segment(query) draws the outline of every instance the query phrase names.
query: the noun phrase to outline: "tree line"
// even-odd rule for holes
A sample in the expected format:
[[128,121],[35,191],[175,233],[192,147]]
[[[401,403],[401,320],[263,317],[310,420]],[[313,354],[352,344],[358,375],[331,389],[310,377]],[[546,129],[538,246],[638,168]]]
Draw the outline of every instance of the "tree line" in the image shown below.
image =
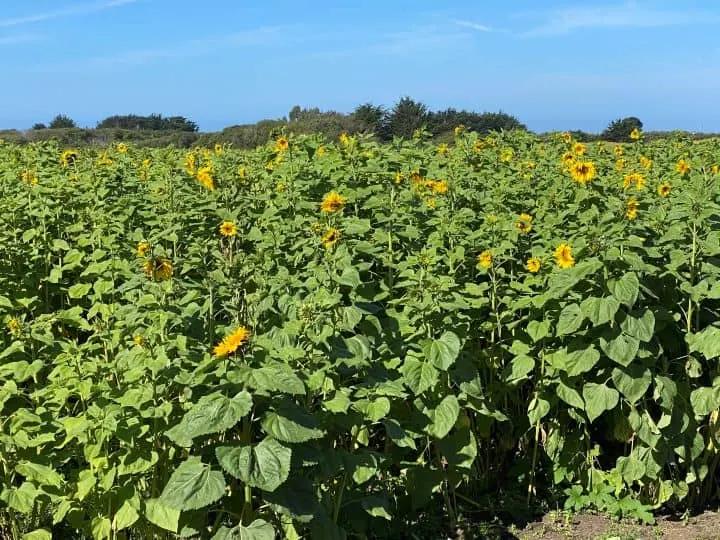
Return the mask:
[[[70,146],[103,145],[121,141],[146,146],[162,146],[171,145],[183,147],[229,143],[238,148],[253,148],[266,143],[268,139],[284,132],[300,134],[320,133],[331,139],[336,139],[342,133],[355,134],[362,133],[373,134],[378,141],[390,141],[396,137],[409,138],[418,129],[425,128],[440,142],[451,142],[455,127],[462,125],[467,129],[483,134],[496,131],[527,130],[527,126],[515,117],[502,111],[482,113],[452,108],[434,111],[423,103],[405,95],[389,108],[371,103],[361,104],[349,113],[294,106],[286,117],[262,120],[256,123],[230,126],[219,132],[200,133],[196,123],[182,116],[165,117],[159,114],[144,116],[134,114],[110,116],[98,122],[94,128],[80,128],[74,120],[67,115],[59,114],[47,124],[37,123],[27,132],[12,131],[0,132],[0,138],[21,143],[56,138],[62,144]],[[642,129],[642,122],[636,117],[614,119],[601,134],[592,134],[581,131],[571,131],[576,139],[581,141],[604,140],[618,142],[629,140],[629,135],[635,128]]]

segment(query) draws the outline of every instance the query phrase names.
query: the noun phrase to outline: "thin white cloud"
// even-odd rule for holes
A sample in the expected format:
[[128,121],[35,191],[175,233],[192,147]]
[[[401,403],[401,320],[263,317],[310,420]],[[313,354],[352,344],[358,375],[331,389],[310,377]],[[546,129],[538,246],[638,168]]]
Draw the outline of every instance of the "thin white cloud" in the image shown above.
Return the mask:
[[126,50],[116,54],[75,60],[60,64],[29,66],[26,71],[37,72],[96,72],[105,69],[116,69],[124,67],[132,67],[175,58],[193,58],[210,54],[224,49],[260,46],[285,41],[288,29],[292,26],[267,26],[211,38],[191,40],[164,47]]
[[33,43],[46,40],[45,36],[37,34],[21,34],[23,35],[0,36],[0,46],[7,45],[17,45],[22,44]]
[[106,0],[101,1],[71,4],[57,9],[13,18],[0,19],[0,27],[10,27],[40,22],[57,19],[87,15],[126,5],[134,4],[142,0]]
[[587,5],[579,7],[564,7],[542,12],[518,14],[516,18],[538,17],[544,20],[540,25],[522,34],[526,37],[555,36],[568,34],[578,30],[605,28],[649,28],[717,22],[720,18],[720,11],[694,10],[684,8],[675,10],[655,8],[648,4],[630,0],[620,4],[600,5]]
[[475,30],[481,32],[489,33],[498,32],[506,32],[506,30],[502,29],[495,28],[469,20],[455,19],[451,19],[451,22],[458,26]]

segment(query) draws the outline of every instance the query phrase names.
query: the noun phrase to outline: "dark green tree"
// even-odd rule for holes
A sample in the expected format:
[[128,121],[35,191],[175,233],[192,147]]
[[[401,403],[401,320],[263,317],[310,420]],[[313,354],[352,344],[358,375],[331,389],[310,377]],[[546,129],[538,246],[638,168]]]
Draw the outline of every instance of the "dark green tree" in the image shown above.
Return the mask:
[[31,129],[36,130],[40,130],[47,129],[47,126],[43,123],[35,123],[32,127]]
[[410,138],[416,130],[421,128],[427,124],[429,117],[429,112],[427,106],[406,96],[400,99],[393,108],[388,117],[388,123],[390,135],[398,137]]
[[54,129],[61,129],[74,128],[78,126],[68,115],[59,114],[49,123],[49,128]]
[[631,132],[635,129],[641,130],[644,124],[636,117],[625,117],[623,118],[619,118],[611,122],[605,130],[601,133],[600,137],[601,139],[613,142],[626,142],[631,140],[630,137]]
[[370,102],[357,106],[351,114],[352,119],[356,125],[356,129],[361,132],[373,133],[382,140],[390,139],[389,118],[388,111],[382,106],[375,105]]

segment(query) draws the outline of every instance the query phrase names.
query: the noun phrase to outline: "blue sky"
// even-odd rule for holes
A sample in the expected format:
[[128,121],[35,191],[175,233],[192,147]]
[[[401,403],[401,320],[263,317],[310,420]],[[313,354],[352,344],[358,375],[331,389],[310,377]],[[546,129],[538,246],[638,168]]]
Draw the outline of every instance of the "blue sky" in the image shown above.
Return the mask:
[[635,115],[643,119],[646,129],[676,129],[720,131],[720,44],[716,37],[720,23],[720,6],[716,0],[612,0],[568,1],[510,0],[505,2],[404,0],[327,1],[267,0],[253,2],[238,0],[27,0],[6,2],[0,15],[0,56],[3,74],[0,128],[25,128],[64,112],[86,127],[111,114],[146,114],[183,115],[199,123],[204,131],[286,115],[294,104],[348,112],[362,102],[390,105],[406,94],[435,109],[449,107],[512,113],[534,130],[573,129],[600,131],[616,116]]

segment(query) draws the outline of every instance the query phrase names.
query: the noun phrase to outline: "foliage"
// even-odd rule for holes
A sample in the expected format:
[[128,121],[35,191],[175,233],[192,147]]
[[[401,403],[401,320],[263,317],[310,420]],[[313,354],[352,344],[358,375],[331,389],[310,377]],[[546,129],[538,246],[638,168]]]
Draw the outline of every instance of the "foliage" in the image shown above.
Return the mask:
[[651,510],[699,508],[717,502],[720,401],[720,281],[718,140],[695,143],[686,138],[619,145],[579,143],[564,133],[545,141],[522,130],[486,136],[459,130],[453,145],[438,146],[425,131],[384,146],[367,137],[282,136],[247,152],[226,147],[144,149],[126,144],[80,151],[51,141],[0,145],[0,318],[5,326],[0,363],[0,536],[12,538],[142,538],[179,537],[272,539],[277,533],[289,538],[404,537],[419,524],[440,521],[449,532],[467,511],[502,511],[539,502],[600,510],[651,521]]
[[387,120],[389,134],[394,137],[411,138],[416,131],[426,126],[429,118],[429,111],[427,106],[410,98],[405,96],[396,103],[389,114]]
[[43,123],[35,123],[32,127],[33,130],[42,130],[47,129],[47,126]]
[[630,136],[634,129],[641,130],[644,124],[636,117],[626,117],[613,120],[608,126],[600,135],[601,139],[613,142],[631,142],[631,137]]
[[49,125],[49,129],[65,129],[76,128],[77,126],[74,120],[72,120],[69,116],[60,114],[53,118]]
[[148,116],[140,116],[132,114],[130,115],[119,115],[111,116],[99,122],[97,126],[98,129],[118,129],[140,131],[170,131],[193,132],[199,131],[196,123],[180,116],[164,117],[159,114],[152,114]]

